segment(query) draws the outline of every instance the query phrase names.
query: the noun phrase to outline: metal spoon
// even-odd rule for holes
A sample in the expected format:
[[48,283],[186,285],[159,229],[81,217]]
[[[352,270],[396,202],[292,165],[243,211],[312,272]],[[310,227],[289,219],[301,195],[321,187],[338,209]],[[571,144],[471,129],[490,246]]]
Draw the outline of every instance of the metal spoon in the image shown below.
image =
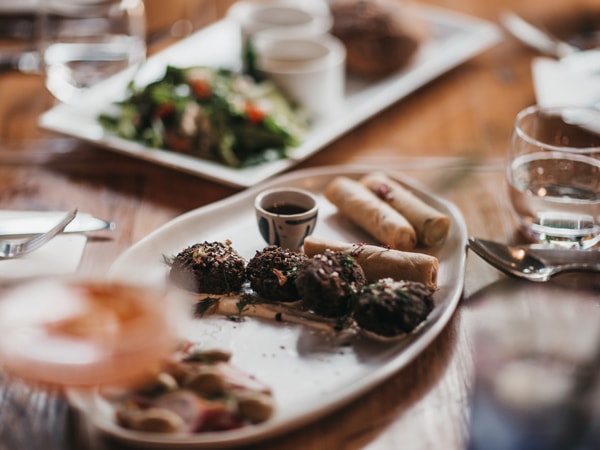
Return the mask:
[[[567,272],[600,272],[600,252],[595,250],[586,251],[576,250],[557,250],[531,249],[523,247],[511,246],[496,242],[470,237],[467,244],[470,249],[495,268],[507,274],[532,281],[544,282],[556,275]],[[556,262],[551,261],[551,257]]]

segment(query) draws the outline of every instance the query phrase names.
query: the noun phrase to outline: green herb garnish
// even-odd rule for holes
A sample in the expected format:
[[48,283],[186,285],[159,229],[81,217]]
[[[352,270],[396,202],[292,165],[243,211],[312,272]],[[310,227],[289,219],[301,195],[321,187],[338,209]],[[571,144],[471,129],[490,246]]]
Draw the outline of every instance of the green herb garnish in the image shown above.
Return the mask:
[[220,297],[207,297],[207,298],[200,300],[195,304],[194,309],[194,316],[199,317],[203,317],[206,312],[212,307],[216,305],[220,301]]

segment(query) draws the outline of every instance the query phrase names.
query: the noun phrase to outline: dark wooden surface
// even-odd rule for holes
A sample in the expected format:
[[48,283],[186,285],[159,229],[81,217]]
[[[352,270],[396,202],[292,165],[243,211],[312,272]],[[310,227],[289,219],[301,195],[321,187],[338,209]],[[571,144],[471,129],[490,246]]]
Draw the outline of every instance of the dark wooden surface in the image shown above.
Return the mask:
[[[517,239],[503,186],[502,163],[516,112],[535,102],[529,65],[536,54],[507,37],[495,47],[446,74],[346,134],[303,163],[298,168],[349,164],[394,170],[413,177],[429,189],[454,202],[465,216],[469,234],[504,241]],[[0,209],[68,209],[75,205],[95,215],[115,221],[119,225],[114,232],[89,238],[79,271],[83,274],[103,274],[123,251],[162,224],[188,210],[226,198],[238,190],[124,156],[37,129],[37,115],[53,105],[40,76],[0,72]],[[590,276],[568,276],[543,287],[509,280],[469,253],[463,302],[446,329],[412,364],[337,412],[275,439],[248,447],[254,449],[462,449],[468,433],[469,396],[472,383],[472,340],[474,323],[485,319],[486,303],[509,296],[513,290],[531,291],[532,297],[569,295],[594,301],[600,291],[600,281]],[[42,390],[2,376],[0,380],[0,450],[121,449],[123,445],[99,437],[72,415],[61,393]],[[500,12],[509,8],[563,35],[590,25],[590,18],[600,17],[600,5],[597,0],[497,0],[430,0],[425,2],[453,9],[496,22]],[[476,164],[468,169],[462,163],[465,158]]]

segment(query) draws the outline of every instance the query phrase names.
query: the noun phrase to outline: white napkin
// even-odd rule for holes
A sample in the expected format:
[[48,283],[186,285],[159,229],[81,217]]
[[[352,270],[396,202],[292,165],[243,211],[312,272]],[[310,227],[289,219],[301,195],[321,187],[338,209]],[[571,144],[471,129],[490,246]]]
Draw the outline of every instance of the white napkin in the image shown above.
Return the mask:
[[[600,71],[591,71],[582,68],[578,60],[582,55],[577,54],[560,60],[548,58],[536,58],[532,63],[532,73],[536,98],[538,105],[546,107],[563,106],[595,106],[600,108]],[[600,59],[598,59],[597,64],[600,69]],[[599,52],[596,57],[600,58]]]
[[62,234],[57,236],[43,246],[33,252],[22,256],[18,258],[0,260],[0,281],[12,281],[36,276],[63,275],[75,272],[77,269],[87,241],[87,237],[82,234]]

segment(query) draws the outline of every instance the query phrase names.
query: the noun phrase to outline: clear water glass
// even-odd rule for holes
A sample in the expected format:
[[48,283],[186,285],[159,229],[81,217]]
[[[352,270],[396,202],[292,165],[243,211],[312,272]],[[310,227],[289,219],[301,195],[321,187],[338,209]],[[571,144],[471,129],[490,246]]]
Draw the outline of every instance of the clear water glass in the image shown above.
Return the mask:
[[46,0],[40,4],[40,47],[48,90],[59,100],[66,103],[75,103],[88,88],[113,75],[132,66],[139,66],[146,58],[146,24],[143,0]]
[[593,248],[600,240],[600,110],[570,107],[564,108],[545,108],[533,106],[520,112],[516,119],[508,153],[506,176],[511,204],[516,219],[524,233],[534,240],[570,248]]

